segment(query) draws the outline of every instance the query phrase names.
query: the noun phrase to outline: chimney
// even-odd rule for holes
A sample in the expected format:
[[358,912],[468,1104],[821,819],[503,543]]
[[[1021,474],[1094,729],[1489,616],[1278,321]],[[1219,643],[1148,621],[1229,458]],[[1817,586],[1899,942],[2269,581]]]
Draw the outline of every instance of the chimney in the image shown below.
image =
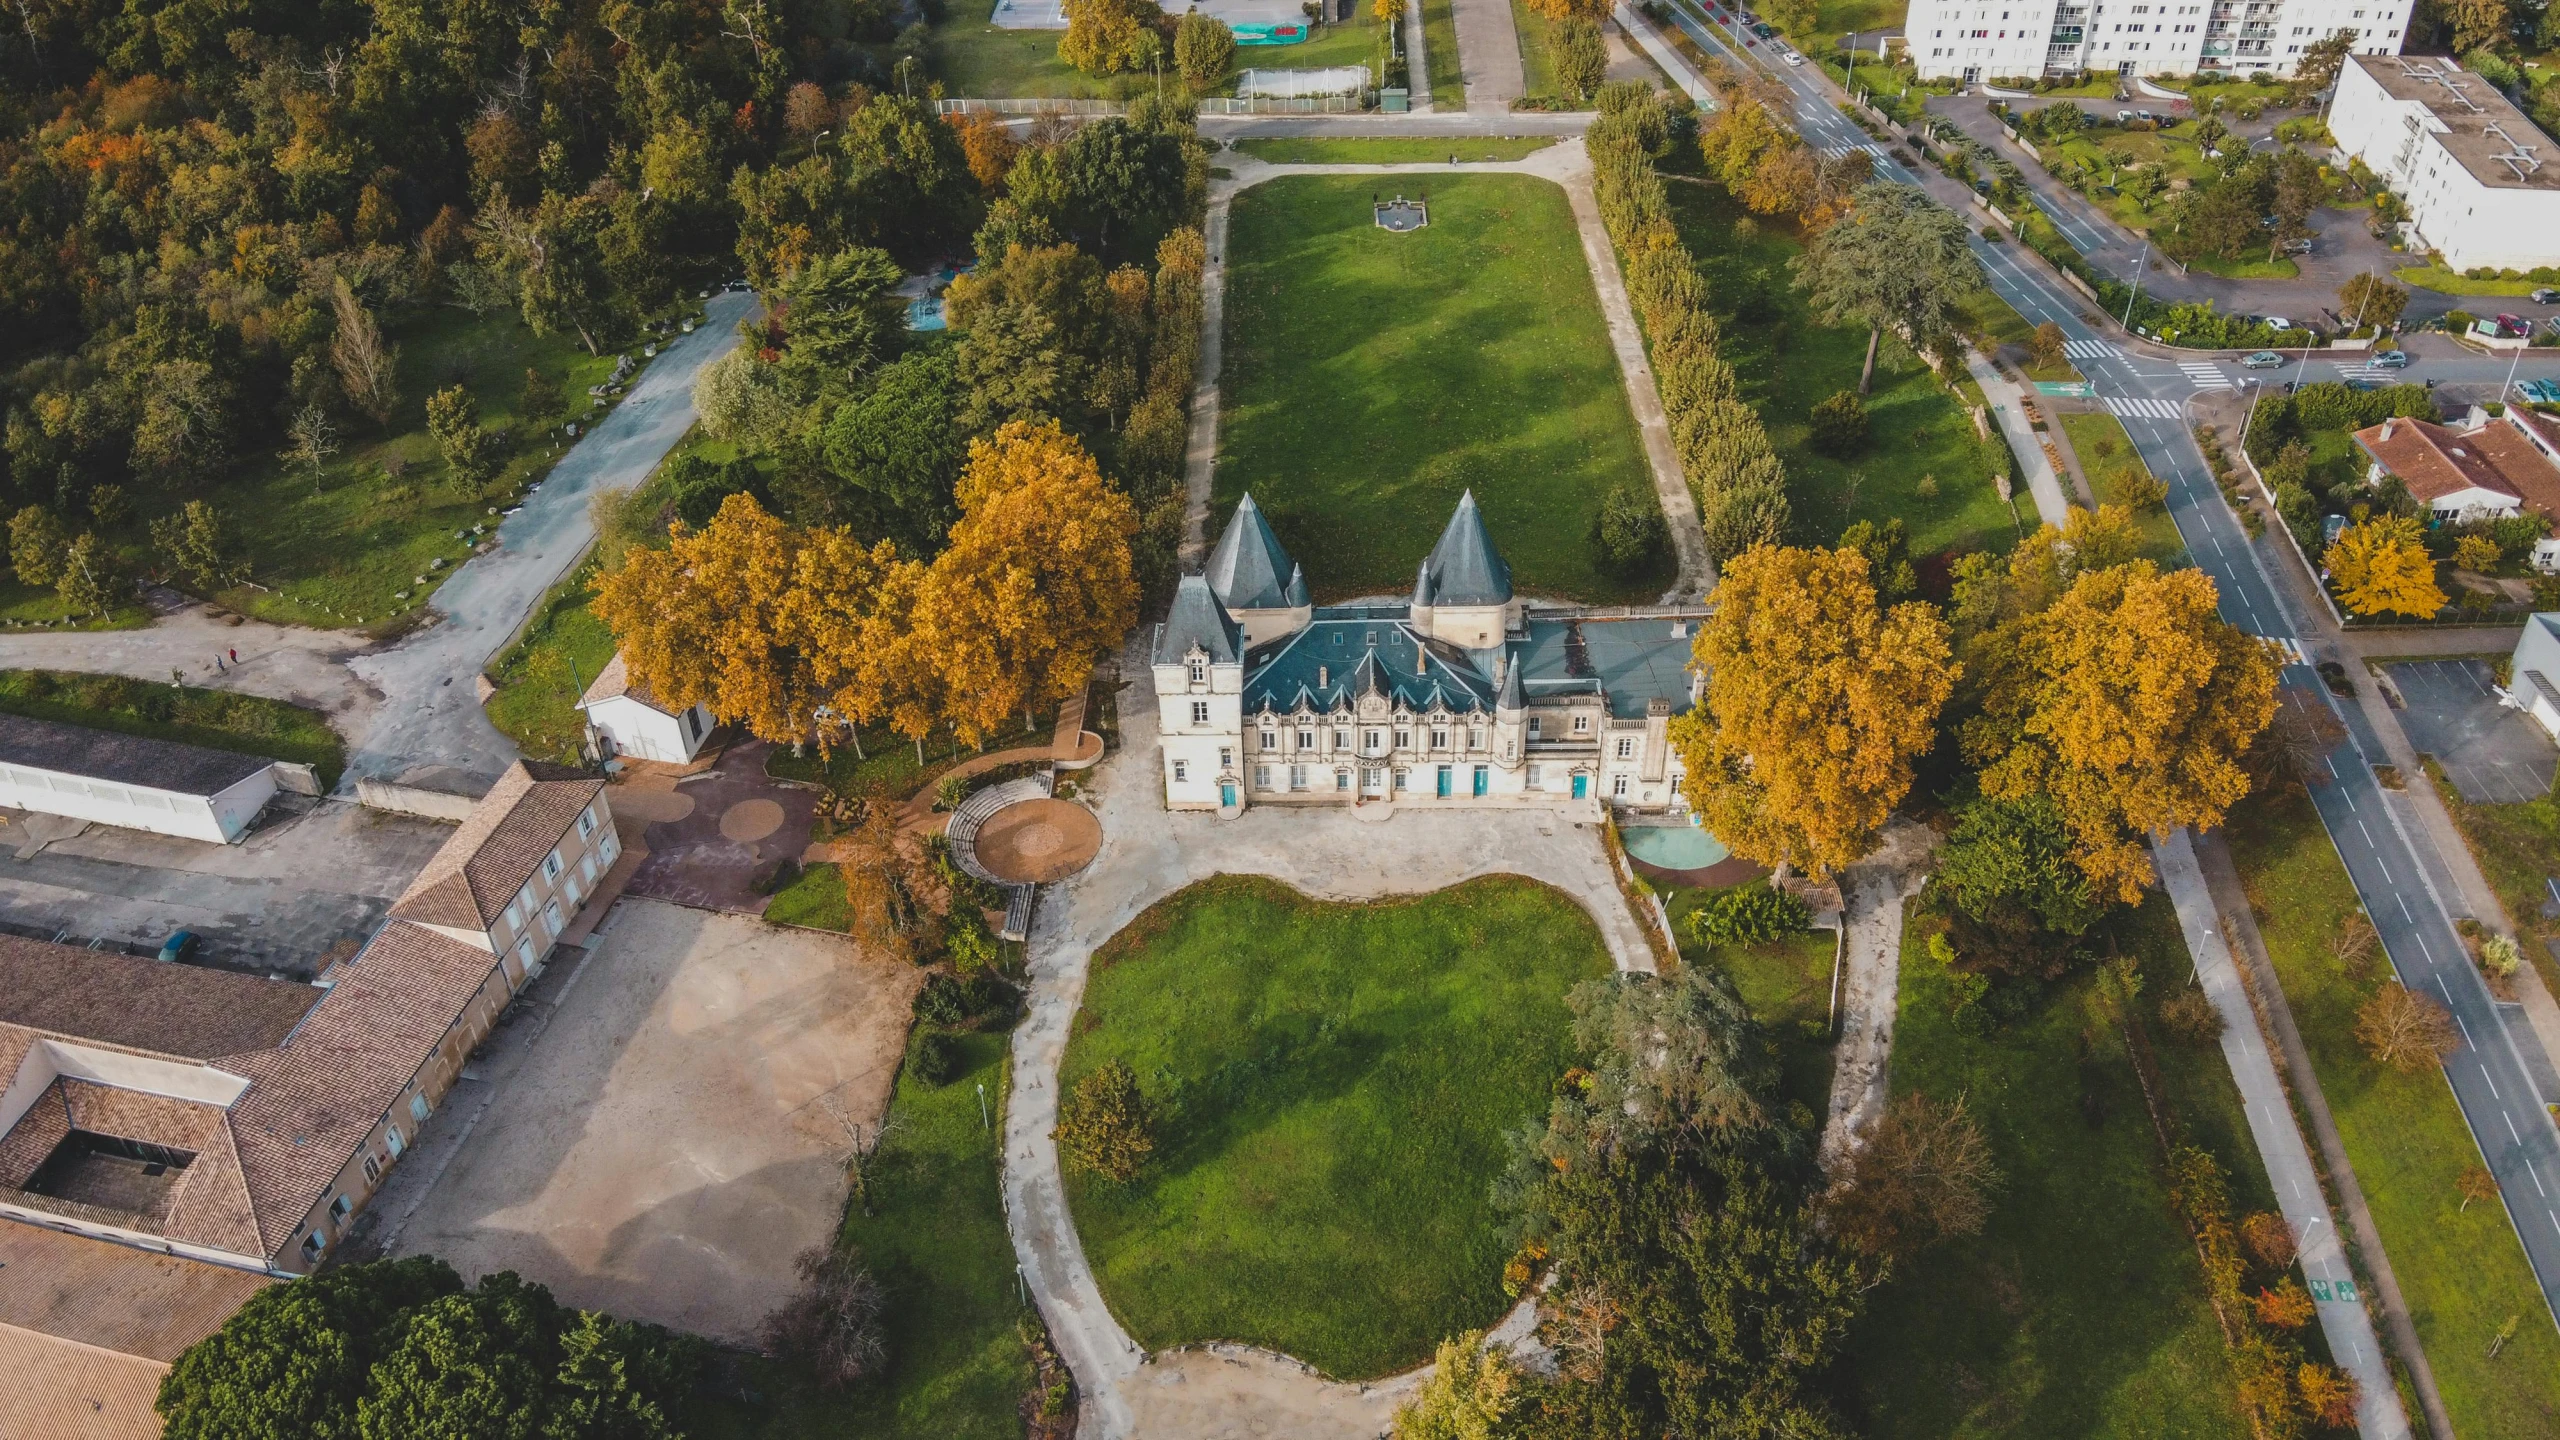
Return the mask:
[[1318,688],[1323,689],[1329,687],[1329,667],[1324,665],[1319,665]]
[[2379,439],[2384,442],[2388,442],[2393,436],[2396,426],[2396,418],[2385,420]]

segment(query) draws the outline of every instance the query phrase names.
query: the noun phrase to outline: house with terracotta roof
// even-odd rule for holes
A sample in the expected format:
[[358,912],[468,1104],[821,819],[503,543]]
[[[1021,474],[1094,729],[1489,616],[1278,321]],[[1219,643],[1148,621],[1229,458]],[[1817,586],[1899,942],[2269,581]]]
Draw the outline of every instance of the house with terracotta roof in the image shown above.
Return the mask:
[[572,770],[519,762],[504,775],[392,908],[389,920],[361,951],[308,985],[0,935],[0,1218],[280,1276],[309,1272],[338,1241],[459,1075],[461,1067],[587,903],[618,849],[598,781]]
[[670,709],[645,684],[630,677],[624,657],[618,652],[583,694],[578,708],[587,715],[590,726],[610,754],[677,764],[691,763],[717,722],[705,705]]
[[2368,460],[2367,483],[2396,476],[2437,522],[2461,522],[2512,517],[2529,510],[2560,520],[2560,463],[2556,465],[2545,435],[2510,406],[2506,415],[2494,419],[2476,407],[2460,429],[2413,418],[2397,418],[2354,432],[2353,438]]

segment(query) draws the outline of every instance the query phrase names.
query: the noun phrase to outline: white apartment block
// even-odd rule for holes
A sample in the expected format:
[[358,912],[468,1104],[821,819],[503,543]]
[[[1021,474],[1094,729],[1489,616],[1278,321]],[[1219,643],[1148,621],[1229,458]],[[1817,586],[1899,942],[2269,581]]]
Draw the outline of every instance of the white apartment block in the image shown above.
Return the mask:
[[2360,159],[2407,202],[2416,243],[2441,253],[2446,265],[2458,271],[2484,266],[2524,270],[2560,264],[2560,175],[2552,141],[2493,85],[2448,59],[2435,57],[2359,57],[2344,67],[2328,124],[2340,154]]
[[1969,84],[2000,78],[2029,78],[2083,73],[2154,76],[2212,72],[2289,74],[2310,44],[2341,29],[2356,31],[2358,53],[2394,56],[2401,47],[2415,0],[2074,0],[2018,4],[1987,0],[1913,0],[1904,23],[1908,53],[1922,79],[1957,78]]

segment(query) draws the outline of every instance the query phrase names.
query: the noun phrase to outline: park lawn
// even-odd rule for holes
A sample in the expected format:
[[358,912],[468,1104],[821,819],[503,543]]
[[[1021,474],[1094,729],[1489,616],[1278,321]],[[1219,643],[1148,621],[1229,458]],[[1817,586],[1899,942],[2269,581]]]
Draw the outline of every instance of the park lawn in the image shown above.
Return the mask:
[[1410,591],[1414,575],[1465,491],[1472,490],[1523,594],[1623,603],[1660,593],[1670,568],[1622,582],[1594,568],[1587,532],[1610,488],[1650,485],[1627,398],[1563,190],[1541,178],[1513,175],[1429,175],[1430,225],[1400,236],[1375,227],[1369,203],[1381,182],[1370,176],[1290,176],[1243,191],[1233,203],[1226,309],[1225,375],[1215,501],[1220,519],[1249,490],[1322,599]]
[[1461,109],[1466,104],[1454,17],[1453,0],[1421,0],[1429,89],[1435,108]]
[[151,623],[149,610],[129,594],[103,616],[74,618],[53,587],[36,587],[23,584],[12,574],[0,579],[0,628],[43,626],[60,630],[98,630],[139,628]]
[[344,742],[320,712],[284,701],[235,692],[104,675],[33,670],[0,670],[0,712],[194,745],[207,749],[312,764],[325,791],[334,787],[344,768]]
[[[1496,137],[1460,136],[1443,139],[1428,137],[1329,137],[1247,138],[1235,142],[1235,148],[1272,164],[1369,164],[1384,165],[1446,162],[1454,153],[1462,163],[1517,160],[1558,143],[1554,136]],[[1429,177],[1412,182],[1419,187]]]
[[[2170,1207],[2155,1139],[2121,1033],[2089,1017],[2086,972],[2050,987],[2028,1016],[1984,1038],[1964,1034],[1949,1018],[1950,972],[1927,957],[1922,924],[1905,931],[1892,1071],[1893,1091],[1963,1101],[1989,1138],[2006,1180],[1984,1233],[1925,1252],[1873,1295],[1837,1377],[1841,1401],[1860,1433],[1878,1440],[1927,1437],[2246,1437],[2226,1352],[2194,1246]],[[2236,1208],[2266,1206],[2264,1170],[2239,1123],[2239,1102],[2217,1052],[2166,1050],[2160,1068],[2174,1077],[2167,1103],[2229,1171]],[[2117,943],[2142,958],[2147,992],[2162,995],[2185,980],[2189,962],[2165,902],[2117,922]]]
[[761,917],[770,923],[845,932],[850,928],[849,907],[842,875],[837,863],[821,861],[806,865],[792,882],[775,892]]
[[1089,76],[1058,58],[1057,49],[1063,30],[999,28],[988,23],[989,7],[975,3],[952,8],[932,32],[930,55],[934,71],[950,96],[966,98],[1101,98],[1111,93],[1105,77]]
[[[610,374],[614,356],[589,357],[573,334],[537,335],[510,311],[480,317],[444,306],[403,316],[387,328],[400,349],[400,404],[387,427],[344,418],[343,448],[317,477],[274,456],[256,457],[208,497],[224,515],[254,583],[224,586],[212,597],[230,608],[273,622],[332,627],[376,627],[419,606],[473,551],[459,533],[477,524],[495,528],[498,516],[564,452],[556,418],[545,424],[524,421],[517,413],[525,371],[537,367],[557,380],[571,413],[587,419],[585,391]],[[477,489],[457,489],[424,423],[428,395],[456,383],[476,398],[482,425],[514,427],[514,444],[496,477]],[[200,492],[171,490],[138,497],[146,514],[170,509]],[[407,466],[397,482],[383,473],[390,463]]]
[[[2481,804],[2468,801],[2444,777],[2441,768],[2429,762],[2428,773],[2487,881],[2498,896],[2512,929],[2519,938],[2560,936],[2560,926],[2542,916],[2546,877],[2560,873],[2560,804],[2550,795],[2517,804]],[[2560,968],[2547,947],[2528,938],[2520,947],[2536,966],[2551,989],[2560,990]]]
[[2210,255],[2195,257],[2190,263],[2190,268],[2228,279],[2289,279],[2299,277],[2299,267],[2292,259],[2280,257],[2270,259],[2259,254],[2232,260]]
[[[2496,1204],[2461,1208],[2455,1182],[2465,1168],[2482,1163],[2478,1148],[2440,1072],[2401,1075],[2372,1061],[2354,1037],[2357,1007],[2389,970],[2377,956],[2369,980],[2347,974],[2327,945],[2341,919],[2359,907],[2358,895],[2307,797],[2290,787],[2281,793],[2256,795],[2232,810],[2226,833],[2262,934],[2457,1432],[2466,1435],[2549,1434],[2560,1417],[2560,1339],[2506,1211]],[[2517,1333],[2494,1360],[2488,1348],[2510,1317],[2521,1317]]]
[[1526,97],[1545,97],[1558,95],[1548,34],[1551,21],[1519,0],[1509,0],[1524,72],[1524,93]]
[[1035,1379],[1018,1326],[1031,1312],[1022,1307],[1001,1199],[999,1142],[1008,1087],[1007,1041],[1003,1035],[964,1032],[957,1036],[963,1059],[956,1077],[937,1089],[906,1073],[898,1081],[884,1137],[865,1165],[870,1214],[858,1201],[848,1207],[838,1242],[860,1252],[887,1293],[888,1367],[876,1378],[833,1394],[818,1392],[771,1362],[751,1362],[745,1378],[767,1397],[762,1405],[715,1401],[699,1406],[692,1432],[704,1440],[1020,1440],[1024,1427],[1015,1407]]
[[553,587],[528,623],[521,640],[490,665],[488,675],[497,688],[483,706],[492,724],[531,757],[578,764],[584,743],[584,716],[576,707],[585,690],[612,659],[617,647],[611,629],[591,609],[600,575],[598,564],[590,559]]
[[[2100,504],[2132,505],[2123,492],[2126,484],[2151,474],[2119,421],[2114,415],[2102,411],[2065,414],[2056,417],[2088,475]],[[2186,547],[2164,505],[2134,511],[2141,538],[2141,554],[2166,570],[2186,563]]]
[[2404,284],[2445,294],[2490,297],[2525,297],[2548,282],[2532,280],[2472,279],[2437,263],[2397,267],[2393,272],[2395,278]]
[[[1669,186],[1674,219],[1709,283],[1712,305],[1722,329],[1722,354],[1739,376],[1743,398],[1759,412],[1786,467],[1796,541],[1828,544],[1856,520],[1904,519],[1914,556],[2011,547],[2019,526],[1989,481],[1990,465],[1965,410],[1924,364],[1889,337],[1879,352],[1873,390],[1866,399],[1872,438],[1865,452],[1844,459],[1817,454],[1808,446],[1810,408],[1837,390],[1855,390],[1868,338],[1864,329],[1823,327],[1813,322],[1804,293],[1792,288],[1787,263],[1803,246],[1786,226],[1760,219],[1750,240],[1736,241],[1733,224],[1744,212],[1720,186],[1681,183]],[[1936,496],[1921,494],[1923,477],[1933,478]]]
[[1145,1172],[1125,1186],[1071,1173],[1067,1189],[1088,1258],[1112,1309],[1144,1348],[1222,1339],[1271,1347],[1341,1379],[1368,1379],[1425,1362],[1440,1338],[1493,1323],[1509,1306],[1499,1281],[1510,1247],[1490,1187],[1509,1160],[1506,1134],[1545,1114],[1552,1085],[1573,1062],[1566,992],[1611,970],[1593,919],[1562,892],[1516,877],[1484,877],[1431,895],[1353,906],[1313,901],[1269,880],[1226,877],[1198,883],[1150,908],[1097,954],[1059,1082],[1065,1087],[1109,1060],[1129,1063],[1158,1112],[1157,1148]]
[[1712,967],[1725,974],[1755,1019],[1769,1032],[1780,1061],[1782,1099],[1805,1107],[1804,1119],[1815,1125],[1827,1114],[1834,1064],[1827,1037],[1831,1013],[1831,988],[1838,943],[1834,930],[1812,930],[1748,947],[1707,947],[1690,939],[1687,917],[1718,890],[1684,889],[1674,892],[1666,903],[1684,965]]
[[1315,33],[1299,45],[1284,47],[1238,47],[1234,68],[1317,68],[1366,66],[1374,82],[1381,57],[1378,27],[1370,17],[1368,4],[1355,5],[1355,18],[1350,21],[1314,25]]

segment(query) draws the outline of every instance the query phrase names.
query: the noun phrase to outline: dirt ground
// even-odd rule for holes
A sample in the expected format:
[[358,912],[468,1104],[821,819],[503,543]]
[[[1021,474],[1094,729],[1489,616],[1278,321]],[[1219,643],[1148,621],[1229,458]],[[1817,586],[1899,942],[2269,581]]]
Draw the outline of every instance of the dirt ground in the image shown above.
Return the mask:
[[758,920],[625,897],[599,931],[601,944],[559,990],[548,1024],[506,1056],[487,1060],[489,1096],[481,1113],[390,1244],[394,1254],[439,1254],[469,1278],[507,1268],[551,1286],[562,1301],[740,1343],[794,1286],[793,1257],[833,1234],[847,1191],[840,1160],[857,1128],[868,1141],[885,1114],[920,971],[863,957],[841,937],[765,926]]
[[643,841],[650,854],[632,875],[627,892],[700,908],[750,915],[760,914],[768,900],[753,887],[757,872],[806,850],[812,830],[816,794],[810,790],[781,784],[765,775],[764,764],[771,747],[757,740],[731,746],[713,769],[671,780],[659,774],[637,778],[613,788],[613,806],[650,822]]
[[1099,822],[1088,809],[1069,801],[1042,799],[1008,806],[991,817],[978,833],[974,843],[976,858],[993,876],[1014,882],[1053,883],[1085,869],[1099,850],[1102,838]]

